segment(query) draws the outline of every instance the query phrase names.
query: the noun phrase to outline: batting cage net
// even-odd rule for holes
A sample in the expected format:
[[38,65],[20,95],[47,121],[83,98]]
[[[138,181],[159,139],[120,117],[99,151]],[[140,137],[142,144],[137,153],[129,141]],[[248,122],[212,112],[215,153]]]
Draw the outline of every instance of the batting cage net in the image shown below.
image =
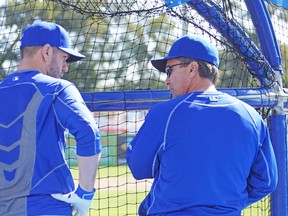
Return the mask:
[[[137,215],[138,206],[150,189],[152,180],[135,181],[126,165],[125,156],[126,146],[137,132],[143,121],[148,110],[155,104],[172,98],[164,85],[166,75],[155,70],[150,63],[151,58],[160,58],[167,54],[170,47],[174,40],[187,33],[199,34],[218,47],[220,58],[220,75],[217,87],[252,104],[261,114],[265,120],[271,115],[274,106],[277,102],[277,95],[286,85],[288,65],[288,9],[284,6],[265,1],[269,16],[267,23],[273,25],[274,29],[262,32],[256,28],[264,17],[260,14],[255,19],[258,9],[243,0],[192,0],[174,7],[169,7],[178,2],[158,0],[7,0],[0,2],[0,81],[15,71],[20,60],[19,41],[21,30],[29,24],[39,20],[52,21],[61,25],[69,32],[72,44],[75,48],[86,56],[82,61],[69,65],[69,71],[64,78],[76,84],[91,111],[97,119],[102,136],[102,143],[103,147],[101,165],[98,170],[95,188],[97,189],[90,215]],[[243,216],[264,216],[272,215],[270,196],[243,210]],[[68,138],[66,157],[76,181],[78,177],[78,170],[75,152],[75,141],[70,134]],[[273,44],[265,43],[263,36],[275,36],[279,49],[273,52],[277,54],[276,61],[264,54],[274,49]],[[251,12],[251,7],[256,10]]]

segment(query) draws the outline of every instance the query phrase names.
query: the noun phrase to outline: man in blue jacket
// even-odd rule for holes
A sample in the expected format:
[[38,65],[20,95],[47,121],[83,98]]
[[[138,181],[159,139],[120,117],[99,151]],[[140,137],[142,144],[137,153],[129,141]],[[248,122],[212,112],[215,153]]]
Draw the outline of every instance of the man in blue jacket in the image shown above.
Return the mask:
[[[75,62],[85,57],[76,51],[71,49],[68,34],[62,26],[49,22],[35,22],[24,30],[21,39],[21,61],[17,70],[0,83],[0,200],[0,216],[68,215],[85,216],[88,212],[95,192],[94,183],[101,153],[100,135],[97,124],[84,102],[79,92],[72,83],[60,79],[68,70],[67,62]],[[73,177],[65,160],[65,136],[68,132],[75,136],[77,144],[77,156],[79,168],[79,184],[75,191]]]
[[217,215],[234,216],[240,216],[243,209],[274,191],[277,183],[277,171],[275,157],[267,128],[259,114],[249,105],[227,94],[217,91],[215,85],[217,80],[219,60],[217,48],[199,36],[185,35],[174,42],[167,56],[161,59],[152,60],[152,65],[158,70],[167,74],[166,84],[174,98],[169,101],[157,105],[151,109],[147,115],[144,123],[127,149],[127,162],[134,177],[138,179],[154,178],[150,192],[139,207],[139,215],[173,215],[213,216]]

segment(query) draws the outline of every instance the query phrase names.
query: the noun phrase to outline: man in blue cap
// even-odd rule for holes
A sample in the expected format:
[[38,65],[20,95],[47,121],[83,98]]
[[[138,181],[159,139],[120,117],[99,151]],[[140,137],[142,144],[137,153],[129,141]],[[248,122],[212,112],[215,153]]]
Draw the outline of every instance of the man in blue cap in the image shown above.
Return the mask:
[[[71,48],[68,33],[61,26],[51,22],[35,22],[24,30],[21,39],[21,61],[17,70],[0,83],[0,100],[2,105],[0,108],[0,215],[10,216],[59,215],[79,215],[83,216],[88,213],[95,192],[94,183],[101,153],[100,134],[97,125],[91,113],[85,104],[75,85],[65,80],[60,79],[68,70],[67,62],[75,62],[85,57]],[[77,145],[77,156],[79,168],[79,183],[76,191],[73,178],[65,159],[65,138],[68,132],[74,135]]]
[[191,35],[185,35],[174,42],[167,56],[161,59],[152,60],[152,65],[158,70],[167,74],[166,83],[174,98],[169,101],[157,105],[150,110],[141,128],[127,148],[127,162],[133,175],[137,179],[154,178],[150,192],[139,207],[139,215],[173,215],[213,216],[217,215],[234,216],[240,216],[243,209],[269,194],[275,189],[277,182],[277,171],[275,157],[267,128],[261,117],[253,108],[239,100],[227,94],[217,91],[215,85],[217,80],[219,60],[217,49],[202,37]]

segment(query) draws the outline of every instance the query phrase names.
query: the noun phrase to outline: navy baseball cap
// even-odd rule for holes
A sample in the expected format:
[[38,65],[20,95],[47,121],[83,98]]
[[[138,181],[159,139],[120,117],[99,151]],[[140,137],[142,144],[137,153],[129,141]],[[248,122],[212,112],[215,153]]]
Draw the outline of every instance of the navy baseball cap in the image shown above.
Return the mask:
[[217,68],[219,65],[219,60],[218,51],[216,47],[202,37],[195,35],[184,35],[175,41],[171,47],[169,52],[168,55],[161,59],[159,59],[151,60],[152,65],[157,69],[162,72],[166,72],[165,71],[166,64],[168,59],[172,59],[176,58],[185,57],[201,60],[208,62],[216,66]]
[[42,22],[36,22],[31,25],[30,25],[23,31],[22,36],[20,42],[21,42],[20,49],[30,46],[44,46],[45,44],[49,44],[53,47],[56,47],[69,54],[70,54],[70,56],[67,60],[67,62],[74,62],[79,60],[85,57],[85,56],[76,51],[71,48],[70,43],[69,36],[66,30],[61,26],[57,24],[50,22],[40,21]]

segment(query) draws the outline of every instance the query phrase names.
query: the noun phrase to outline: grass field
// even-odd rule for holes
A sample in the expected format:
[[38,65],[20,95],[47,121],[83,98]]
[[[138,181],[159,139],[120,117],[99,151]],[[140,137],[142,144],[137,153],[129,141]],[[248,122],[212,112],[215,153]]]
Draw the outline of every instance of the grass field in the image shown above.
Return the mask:
[[[97,174],[97,178],[96,182],[95,187],[97,191],[95,195],[93,204],[90,211],[90,216],[137,216],[137,211],[139,205],[146,195],[150,189],[151,181],[136,181],[132,176],[127,166],[124,165],[120,166],[100,167]],[[270,201],[269,196],[244,210],[242,214],[244,216],[270,216]],[[78,171],[77,167],[72,167],[71,170],[75,180],[78,178]],[[78,184],[77,180],[75,183]]]

